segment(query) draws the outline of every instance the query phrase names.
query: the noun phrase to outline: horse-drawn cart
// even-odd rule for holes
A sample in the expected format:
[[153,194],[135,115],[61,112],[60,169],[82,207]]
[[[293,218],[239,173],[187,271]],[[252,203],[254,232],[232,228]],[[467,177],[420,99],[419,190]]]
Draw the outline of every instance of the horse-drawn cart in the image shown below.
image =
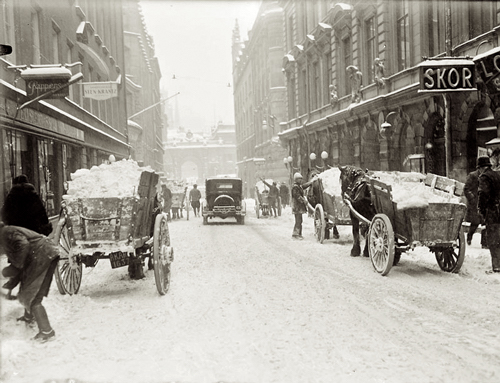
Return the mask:
[[158,292],[162,295],[167,293],[170,283],[170,266],[173,260],[173,248],[171,248],[167,217],[155,203],[156,188],[159,176],[154,172],[142,171],[135,195],[131,197],[79,198],[68,196],[62,201],[62,207],[54,238],[60,249],[60,260],[55,272],[55,277],[60,294],[76,294],[79,290],[82,278],[82,265],[93,268],[100,259],[109,259],[113,269],[128,265],[129,275],[134,278],[144,277],[143,269],[145,262],[145,258],[149,258],[148,267],[153,269]]
[[[323,243],[325,239],[330,239],[330,229],[333,238],[339,238],[337,227],[339,225],[351,225],[350,210],[341,197],[340,186],[336,187],[336,182],[332,182],[332,175],[338,179],[341,174],[333,168],[328,170],[313,181],[307,195],[309,212],[314,212],[314,224],[315,236],[318,242]],[[325,188],[325,182],[330,184]],[[321,178],[327,176],[328,178]]]
[[[440,197],[436,202],[431,201],[422,206],[405,206],[401,203],[395,202],[393,198],[393,187],[373,177],[369,177],[372,200],[376,213],[372,220],[368,220],[355,210],[346,195],[346,200],[351,210],[359,220],[369,225],[369,230],[367,238],[369,255],[374,268],[382,275],[387,275],[391,269],[393,265],[397,263],[402,252],[413,249],[417,246],[427,246],[435,255],[438,265],[443,271],[456,273],[461,269],[465,256],[465,238],[462,228],[462,223],[465,213],[466,207],[462,202],[457,202],[463,193],[463,184],[454,180],[428,173],[423,186]],[[418,193],[416,186],[413,193]],[[447,200],[451,202],[441,202]]]

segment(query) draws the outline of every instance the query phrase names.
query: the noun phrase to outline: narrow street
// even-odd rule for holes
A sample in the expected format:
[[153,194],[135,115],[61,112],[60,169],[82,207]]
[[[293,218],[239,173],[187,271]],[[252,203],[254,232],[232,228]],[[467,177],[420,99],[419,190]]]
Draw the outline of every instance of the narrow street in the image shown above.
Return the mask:
[[170,223],[170,237],[175,250],[170,291],[164,296],[158,296],[152,271],[147,272],[146,280],[130,281],[125,268],[112,270],[106,261],[101,261],[96,268],[84,270],[81,292],[74,296],[60,296],[54,282],[51,293],[44,302],[57,335],[54,341],[40,345],[28,340],[36,331],[14,321],[23,312],[18,302],[2,300],[2,377],[4,382],[42,382],[72,378],[82,382],[413,382],[498,382],[500,378],[500,339],[498,333],[500,326],[500,279],[481,277],[475,268],[482,260],[466,260],[461,273],[456,276],[442,272],[426,248],[419,248],[410,254],[403,254],[400,264],[384,278],[375,272],[368,258],[350,258],[349,253],[351,243],[349,226],[340,227],[341,239],[318,244],[313,236],[313,220],[304,216],[304,241],[291,240],[293,218],[288,207],[280,218],[257,219],[250,203],[245,225],[238,225],[232,220],[214,220],[203,226],[202,218],[191,216]]

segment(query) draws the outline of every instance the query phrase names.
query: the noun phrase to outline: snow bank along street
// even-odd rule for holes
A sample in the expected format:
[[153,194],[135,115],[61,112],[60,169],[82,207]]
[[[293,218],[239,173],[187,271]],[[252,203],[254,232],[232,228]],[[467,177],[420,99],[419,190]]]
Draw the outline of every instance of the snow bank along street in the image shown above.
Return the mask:
[[[85,268],[80,292],[75,296],[60,295],[54,282],[49,296],[44,302],[57,335],[54,341],[42,345],[30,341],[37,330],[16,322],[23,310],[17,301],[1,300],[1,379],[5,382],[61,382],[71,378],[81,382],[322,382],[500,382],[500,341],[498,331],[500,327],[500,276],[484,274],[490,265],[489,252],[480,248],[478,234],[467,249],[465,262],[458,275],[441,272],[433,255],[424,246],[404,255],[386,278],[375,272],[368,258],[349,256],[351,238],[349,225],[339,227],[341,238],[318,244],[313,235],[313,220],[304,216],[304,241],[292,241],[293,217],[288,206],[279,219],[256,219],[252,200],[247,200],[247,218],[244,226],[218,219],[202,226],[202,218],[179,219],[169,224],[171,241],[175,249],[171,286],[166,296],[160,296],[156,291],[153,272],[148,271],[144,280],[129,280],[127,268],[111,269],[109,261],[101,259],[95,268]],[[0,266],[7,265],[3,255]]]

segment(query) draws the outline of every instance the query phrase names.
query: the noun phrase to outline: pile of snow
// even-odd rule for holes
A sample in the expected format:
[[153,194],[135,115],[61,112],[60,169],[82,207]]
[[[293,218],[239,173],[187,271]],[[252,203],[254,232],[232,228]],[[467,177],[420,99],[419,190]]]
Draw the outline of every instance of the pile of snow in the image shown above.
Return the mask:
[[[453,195],[448,192],[444,192],[437,190],[425,185],[423,181],[425,180],[426,176],[417,172],[388,172],[377,171],[370,172],[370,176],[378,179],[382,182],[392,187],[392,200],[398,204],[398,209],[420,208],[426,207],[431,203],[461,203],[461,198]],[[331,168],[317,175],[322,181],[324,192],[333,196],[341,196],[340,168]]]
[[461,203],[461,198],[453,195],[450,190],[444,192],[425,185],[423,181],[425,180],[426,176],[417,172],[373,172],[372,176],[378,178],[382,182],[392,187],[392,200],[397,203],[398,210],[403,210],[413,208],[425,208],[431,203]]
[[[260,180],[256,182],[256,186],[259,192],[259,193],[263,193],[265,190],[269,191],[269,187],[265,185],[263,181]],[[265,179],[265,180],[269,185],[273,185],[271,184],[275,181],[272,179]]]
[[341,186],[340,177],[341,173],[339,168],[330,168],[317,175],[322,181],[323,188],[326,193],[332,196],[341,196]]
[[134,161],[125,159],[121,161],[109,163],[104,163],[98,166],[94,166],[90,169],[79,169],[71,174],[71,181],[68,182],[68,188],[67,195],[62,197],[66,199],[83,198],[106,198],[117,197],[119,198],[136,196],[141,174],[144,171],[154,172],[151,167],[141,167]]

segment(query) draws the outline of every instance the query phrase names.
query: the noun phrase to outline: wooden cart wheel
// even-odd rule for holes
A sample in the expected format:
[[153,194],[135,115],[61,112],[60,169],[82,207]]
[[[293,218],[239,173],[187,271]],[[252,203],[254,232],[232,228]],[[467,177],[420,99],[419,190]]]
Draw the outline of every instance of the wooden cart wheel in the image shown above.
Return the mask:
[[260,218],[260,205],[258,200],[256,198],[255,206],[256,214],[257,218]]
[[314,215],[314,221],[315,235],[318,242],[322,244],[324,242],[325,236],[326,223],[325,219],[324,210],[321,204],[317,204],[315,208]]
[[464,261],[465,257],[465,236],[464,232],[462,228],[460,228],[459,234],[457,239],[454,244],[450,247],[445,248],[435,251],[435,256],[439,266],[444,272],[458,273]]
[[391,223],[388,217],[384,214],[378,214],[372,219],[369,230],[368,239],[369,255],[373,266],[377,272],[384,276],[388,274],[393,265],[395,252],[394,235],[394,231]]
[[82,275],[82,264],[77,259],[71,248],[71,242],[65,217],[63,217],[58,222],[54,236],[54,241],[58,246],[60,254],[60,259],[54,273],[56,282],[59,292],[63,295],[68,294],[70,295],[77,294],[81,285]]
[[170,244],[169,230],[168,227],[167,218],[165,214],[159,214],[156,218],[154,227],[153,248],[153,252],[154,272],[157,289],[160,295],[165,295],[169,289],[170,283],[170,266],[173,259],[173,250]]

